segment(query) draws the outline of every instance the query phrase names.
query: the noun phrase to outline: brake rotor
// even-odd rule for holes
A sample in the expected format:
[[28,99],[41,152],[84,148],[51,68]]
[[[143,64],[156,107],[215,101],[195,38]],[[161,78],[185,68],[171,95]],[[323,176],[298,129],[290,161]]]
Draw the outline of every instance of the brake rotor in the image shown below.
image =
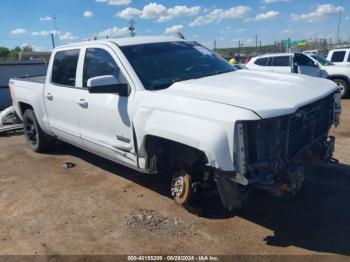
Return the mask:
[[191,196],[191,176],[184,170],[180,170],[175,176],[173,179],[171,191],[172,195],[173,196],[176,203],[182,206],[184,206],[188,204],[190,200]]

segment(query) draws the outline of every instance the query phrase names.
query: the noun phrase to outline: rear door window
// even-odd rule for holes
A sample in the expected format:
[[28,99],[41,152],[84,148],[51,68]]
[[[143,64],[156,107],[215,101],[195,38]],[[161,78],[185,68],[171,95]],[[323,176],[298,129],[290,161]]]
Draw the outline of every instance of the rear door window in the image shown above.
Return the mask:
[[257,65],[262,66],[266,66],[266,65],[268,58],[260,58],[256,60],[255,63]]
[[332,62],[343,62],[345,57],[346,51],[335,51],[332,56],[331,61]]
[[76,76],[77,66],[80,52],[79,48],[75,50],[58,51],[55,55],[52,70],[51,82],[55,84],[74,87],[76,82]]
[[346,61],[350,62],[350,51],[348,54],[348,60]]
[[281,66],[285,67],[290,66],[290,57],[288,56],[279,56],[277,57],[273,57],[272,62],[272,66],[276,66],[281,67]]

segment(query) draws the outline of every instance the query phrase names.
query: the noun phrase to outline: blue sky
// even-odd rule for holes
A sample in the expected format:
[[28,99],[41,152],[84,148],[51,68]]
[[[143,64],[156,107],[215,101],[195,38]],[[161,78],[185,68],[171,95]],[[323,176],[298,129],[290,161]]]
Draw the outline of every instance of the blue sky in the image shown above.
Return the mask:
[[307,39],[315,37],[336,39],[339,12],[342,12],[340,36],[344,39],[350,39],[350,0],[214,0],[157,0],[152,1],[138,0],[2,0],[0,6],[0,46],[12,47],[29,44],[38,50],[51,49],[50,32],[54,32],[57,44],[64,44],[83,40],[95,36],[99,38],[110,37],[120,37],[127,34],[128,19],[131,17],[135,18],[137,35],[152,35],[171,34],[181,29],[185,36],[211,46],[215,38],[219,47],[237,46],[239,40],[246,45],[255,45],[255,34],[263,44],[290,37],[295,40],[300,39]]

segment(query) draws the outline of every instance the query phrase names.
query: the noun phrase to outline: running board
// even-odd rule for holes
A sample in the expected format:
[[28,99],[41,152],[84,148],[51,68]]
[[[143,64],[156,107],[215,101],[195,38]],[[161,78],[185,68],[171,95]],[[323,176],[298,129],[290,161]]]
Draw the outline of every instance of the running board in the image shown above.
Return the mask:
[[23,129],[23,124],[14,124],[16,125],[0,126],[0,133],[2,133],[6,132],[19,130]]

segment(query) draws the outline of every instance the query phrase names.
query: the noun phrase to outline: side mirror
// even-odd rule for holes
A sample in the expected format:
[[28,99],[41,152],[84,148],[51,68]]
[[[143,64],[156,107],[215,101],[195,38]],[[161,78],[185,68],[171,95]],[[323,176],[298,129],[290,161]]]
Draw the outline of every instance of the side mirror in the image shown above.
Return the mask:
[[129,94],[129,88],[128,84],[124,83],[119,83],[119,81],[112,75],[105,75],[101,76],[95,77],[88,79],[87,86],[89,93],[104,94],[118,94],[121,96],[128,96]]
[[319,64],[315,62],[313,66],[313,67],[318,68],[319,68]]

